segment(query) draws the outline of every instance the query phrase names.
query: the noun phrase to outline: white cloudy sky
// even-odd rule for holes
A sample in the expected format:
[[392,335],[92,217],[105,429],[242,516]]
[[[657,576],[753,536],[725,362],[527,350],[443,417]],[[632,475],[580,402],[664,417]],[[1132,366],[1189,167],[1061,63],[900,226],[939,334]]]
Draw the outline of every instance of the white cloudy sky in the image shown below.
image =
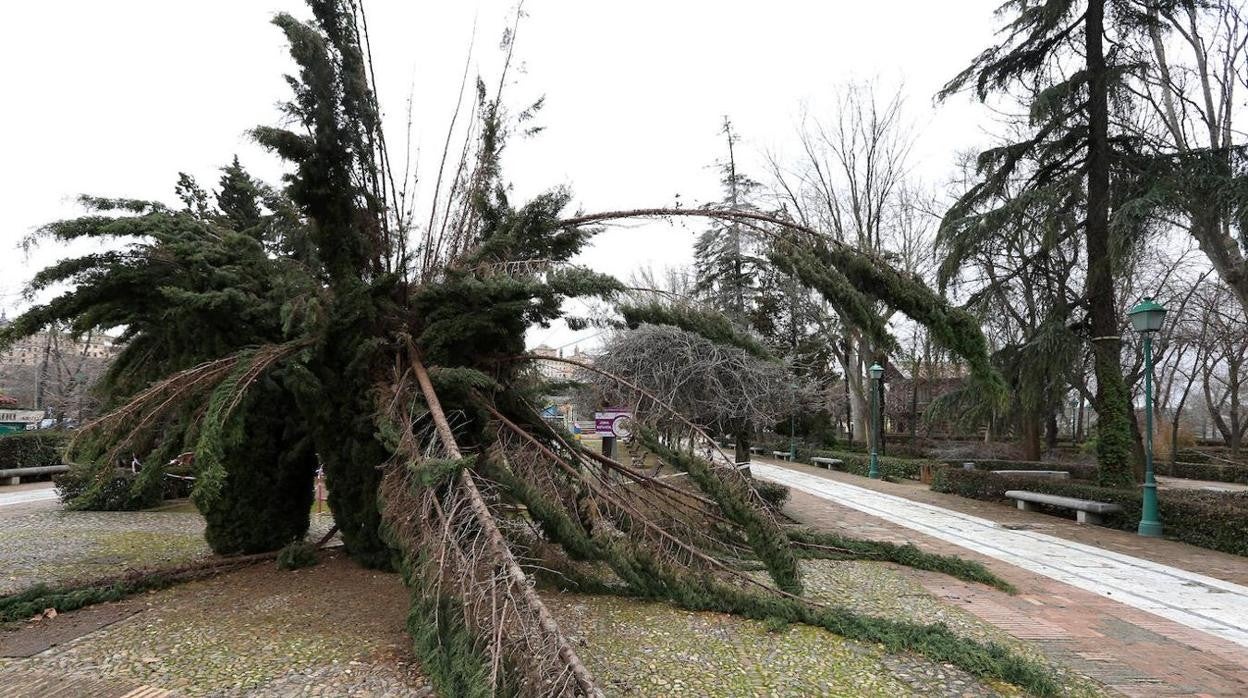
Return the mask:
[[[629,0],[528,0],[516,50],[523,69],[507,92],[516,106],[545,94],[541,136],[512,145],[504,165],[520,196],[559,184],[572,187],[578,208],[593,210],[672,204],[677,193],[687,206],[717,198],[715,172],[709,167],[721,154],[720,119],[730,115],[743,138],[747,164],[765,151],[792,152],[796,125],[803,111],[825,116],[841,85],[852,80],[876,80],[883,86],[904,85],[909,116],[920,132],[914,163],[917,174],[935,183],[947,175],[955,153],[983,143],[987,111],[964,98],[936,106],[931,95],[993,38],[995,0],[831,0]],[[0,113],[3,164],[0,168],[0,307],[12,313],[23,305],[19,292],[32,271],[67,252],[46,245],[27,255],[17,247],[41,223],[77,213],[72,197],[84,193],[170,200],[178,171],[190,172],[209,185],[235,152],[254,173],[273,181],[281,174],[280,164],[248,142],[247,128],[276,121],[275,104],[287,95],[281,75],[291,68],[281,35],[268,21],[278,10],[307,15],[297,0],[45,0],[5,6],[0,55],[7,99]],[[475,25],[473,71],[496,80],[500,56],[498,42],[513,0],[368,0],[368,8],[381,95],[394,147],[404,131],[406,98],[415,89],[413,149],[419,147],[423,169],[435,165]],[[683,264],[689,258],[693,229],[656,224],[616,231],[599,240],[585,261],[622,277],[639,267]],[[532,335],[529,340],[561,344],[577,337],[560,330]]]

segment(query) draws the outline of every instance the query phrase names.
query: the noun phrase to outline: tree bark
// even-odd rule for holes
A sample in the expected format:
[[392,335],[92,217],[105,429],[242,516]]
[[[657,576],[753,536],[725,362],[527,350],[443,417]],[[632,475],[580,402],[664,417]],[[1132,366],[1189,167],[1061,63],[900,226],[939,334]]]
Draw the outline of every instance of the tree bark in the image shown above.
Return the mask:
[[1086,64],[1088,79],[1088,129],[1086,246],[1088,270],[1085,298],[1089,311],[1096,381],[1095,408],[1098,416],[1097,429],[1098,480],[1105,485],[1123,486],[1134,483],[1130,397],[1122,374],[1117,300],[1113,283],[1113,258],[1111,254],[1109,219],[1110,193],[1110,146],[1108,136],[1109,109],[1108,100],[1108,74],[1103,45],[1105,0],[1090,0],[1085,21]]

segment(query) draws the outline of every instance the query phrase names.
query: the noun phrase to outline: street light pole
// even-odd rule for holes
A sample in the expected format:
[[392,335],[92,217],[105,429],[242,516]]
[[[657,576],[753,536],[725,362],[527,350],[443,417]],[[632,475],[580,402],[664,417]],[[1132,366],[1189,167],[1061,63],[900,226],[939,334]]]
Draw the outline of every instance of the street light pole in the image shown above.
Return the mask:
[[1137,530],[1139,535],[1150,537],[1161,537],[1163,529],[1160,519],[1153,458],[1153,383],[1152,338],[1161,328],[1166,312],[1165,308],[1146,296],[1129,314],[1134,328],[1142,337],[1145,371],[1145,421],[1146,425],[1144,440],[1145,462],[1145,481],[1143,485],[1141,518]]
[[879,364],[875,363],[868,369],[871,380],[871,410],[872,414],[870,458],[868,476],[873,479],[880,479],[878,456],[878,447],[880,432],[879,382],[884,370]]
[[1145,481],[1143,487],[1142,515],[1138,528],[1139,535],[1159,538],[1162,534],[1162,525],[1160,521],[1153,457],[1153,397],[1152,332],[1143,334],[1143,347],[1145,367],[1145,420],[1146,424],[1144,448],[1145,452]]

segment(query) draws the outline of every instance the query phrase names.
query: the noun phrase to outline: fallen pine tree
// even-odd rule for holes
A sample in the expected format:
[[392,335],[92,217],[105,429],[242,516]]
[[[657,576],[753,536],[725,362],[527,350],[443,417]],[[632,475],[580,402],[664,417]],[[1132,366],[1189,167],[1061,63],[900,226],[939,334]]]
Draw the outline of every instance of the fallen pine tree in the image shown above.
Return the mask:
[[[197,473],[194,500],[207,518],[209,542],[219,551],[271,549],[299,538],[307,528],[307,492],[319,457],[346,550],[363,565],[399,569],[413,592],[409,628],[424,668],[444,695],[600,695],[594,678],[534,589],[535,577],[574,590],[622,594],[783,623],[807,623],[898,651],[911,651],[1045,695],[1058,689],[1046,668],[1003,647],[959,637],[943,626],[880,620],[803,597],[800,559],[813,556],[885,558],[1006,587],[985,569],[792,531],[769,510],[751,479],[695,424],[637,385],[607,374],[633,410],[645,449],[688,476],[678,486],[591,451],[541,419],[536,408],[544,383],[523,343],[526,328],[559,320],[568,298],[622,299],[625,289],[616,279],[570,262],[611,221],[643,217],[704,216],[735,220],[775,239],[773,261],[820,294],[886,348],[892,341],[868,306],[881,301],[929,326],[935,339],[965,359],[986,392],[1003,392],[975,320],[882,260],[832,243],[813,230],[773,216],[728,210],[644,209],[563,217],[570,195],[561,189],[512,204],[498,164],[507,132],[500,97],[477,82],[477,122],[426,221],[416,221],[389,164],[359,8],[346,0],[310,0],[313,22],[278,15],[296,64],[290,128],[261,127],[253,135],[294,168],[281,192],[257,183],[234,162],[213,198],[186,177],[178,186],[183,209],[142,201],[84,198],[92,214],[44,227],[43,235],[64,241],[86,238],[121,241],[123,248],[62,262],[35,275],[32,292],[69,281],[71,289],[21,315],[0,334],[1,344],[61,322],[76,330],[122,329],[125,346],[101,389],[111,410],[79,431],[69,453],[80,463],[113,463],[121,453],[145,453],[145,462],[164,462],[173,454],[194,451]],[[722,325],[669,320],[714,329],[723,342]]]

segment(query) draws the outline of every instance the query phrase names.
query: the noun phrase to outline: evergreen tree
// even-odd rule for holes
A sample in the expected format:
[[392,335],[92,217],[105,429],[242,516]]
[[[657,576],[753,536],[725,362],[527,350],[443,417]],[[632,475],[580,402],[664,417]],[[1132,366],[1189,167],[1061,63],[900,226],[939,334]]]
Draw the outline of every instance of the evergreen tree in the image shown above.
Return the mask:
[[[307,513],[310,442],[325,464],[333,512],[351,556],[367,565],[397,564],[414,596],[408,625],[425,670],[443,695],[600,695],[592,676],[533,587],[532,575],[547,574],[566,588],[669,600],[685,607],[814,624],[851,637],[927,654],[978,673],[1053,692],[1042,671],[997,646],[955,638],[944,628],[885,621],[803,599],[798,557],[843,548],[787,527],[768,508],[757,490],[697,425],[660,400],[613,377],[635,407],[640,445],[689,478],[676,486],[587,449],[541,419],[534,405],[542,385],[525,350],[524,330],[554,322],[569,298],[611,299],[623,289],[617,280],[569,262],[590,243],[599,223],[646,212],[561,217],[571,195],[556,189],[520,205],[510,200],[499,161],[507,133],[498,99],[479,86],[479,139],[457,196],[465,208],[444,228],[408,242],[394,222],[385,152],[357,4],[343,0],[310,0],[312,22],[277,16],[300,72],[292,79],[291,128],[257,128],[256,138],[292,164],[284,191],[291,203],[266,207],[273,220],[238,232],[220,224],[247,221],[250,208],[233,196],[250,186],[229,174],[229,214],[210,208],[207,196],[187,177],[178,188],[187,209],[176,212],[148,202],[91,200],[94,206],[123,215],[89,216],[49,226],[54,237],[137,235],[126,253],[102,253],[60,264],[37,275],[35,287],[71,280],[76,287],[17,319],[0,340],[12,340],[63,318],[78,328],[125,326],[128,344],[114,380],[118,408],[84,431],[101,453],[146,438],[193,444],[199,469],[195,495],[219,535],[240,550],[268,547],[303,530],[294,515]],[[932,328],[933,337],[964,356],[989,388],[999,387],[973,318],[949,306],[917,279],[775,218],[736,210],[696,212],[725,222],[767,224],[779,241],[769,257],[883,342],[887,333],[869,303],[886,302]],[[270,533],[227,525],[240,519],[283,522]],[[274,241],[253,233],[294,221],[301,224]],[[255,496],[268,489],[277,501]]]
[[[711,219],[709,228],[697,238],[694,251],[695,290],[715,308],[742,326],[747,326],[753,314],[753,305],[758,289],[758,280],[765,268],[764,260],[757,252],[759,241],[739,220]],[[739,139],[729,119],[725,116],[721,131],[727,142],[727,159],[720,163],[722,199],[714,208],[733,211],[758,211],[753,201],[760,185],[738,169],[736,147]]]
[[[1114,271],[1121,267],[1125,236],[1135,231],[1111,228],[1112,185],[1116,165],[1120,174],[1122,161],[1110,133],[1110,99],[1132,66],[1116,63],[1105,47],[1105,34],[1134,32],[1147,21],[1135,3],[1120,0],[1010,0],[1001,9],[1009,17],[1006,41],[985,50],[940,92],[945,98],[973,83],[979,100],[987,100],[992,93],[1022,86],[1032,96],[1030,107],[1031,132],[1023,140],[982,152],[977,166],[982,179],[947,212],[941,234],[965,250],[985,244],[1014,218],[1035,218],[1037,207],[1056,219],[1080,218],[1086,261],[1086,281],[1081,303],[1087,317],[1082,330],[1093,356],[1096,380],[1095,408],[1098,416],[1097,454],[1100,480],[1105,484],[1126,484],[1134,481],[1133,422],[1130,397],[1121,371],[1121,315],[1114,287]],[[1006,188],[1017,180],[1020,166],[1031,161],[1036,165],[1019,192],[1006,198]]]

